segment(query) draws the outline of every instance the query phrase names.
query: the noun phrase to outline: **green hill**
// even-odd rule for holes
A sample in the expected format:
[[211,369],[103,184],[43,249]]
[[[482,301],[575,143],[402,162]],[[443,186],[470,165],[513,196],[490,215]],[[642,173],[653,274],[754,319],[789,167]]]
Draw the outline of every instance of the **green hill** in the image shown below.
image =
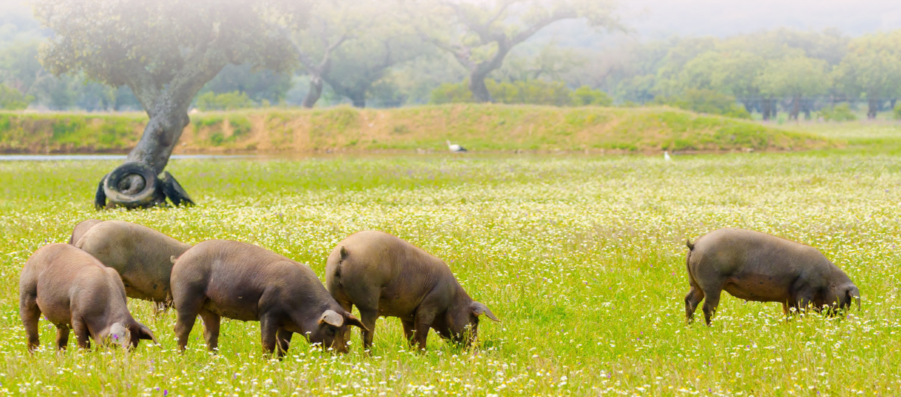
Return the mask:
[[[192,114],[192,123],[186,128],[176,152],[212,153],[257,151],[262,152],[382,151],[445,150],[445,139],[460,144],[474,151],[580,151],[614,153],[669,151],[726,151],[741,150],[774,151],[805,150],[839,146],[838,142],[806,133],[788,131],[749,121],[693,113],[670,108],[604,108],[596,107],[568,108],[498,105],[443,105],[388,109],[358,109],[343,107],[317,110],[267,109]],[[138,141],[146,119],[144,114],[28,113],[0,113],[0,152],[16,153],[126,152]]]

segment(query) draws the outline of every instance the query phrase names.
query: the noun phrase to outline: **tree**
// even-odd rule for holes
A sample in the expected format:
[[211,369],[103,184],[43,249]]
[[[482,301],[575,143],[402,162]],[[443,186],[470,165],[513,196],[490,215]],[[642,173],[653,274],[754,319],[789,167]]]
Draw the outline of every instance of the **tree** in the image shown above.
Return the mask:
[[[196,93],[229,63],[239,64],[248,63],[278,71],[289,70],[295,63],[288,38],[280,33],[287,28],[294,28],[302,23],[309,8],[307,2],[295,0],[261,0],[254,2],[242,0],[160,0],[151,2],[134,0],[36,0],[35,13],[39,20],[55,33],[41,54],[43,63],[53,74],[82,73],[88,78],[114,87],[127,84],[150,118],[139,142],[127,157],[126,164],[142,164],[152,178],[163,171],[184,127],[190,122],[187,111]],[[112,189],[129,197],[147,191],[146,178],[130,173],[115,186],[104,183],[98,191],[98,205]],[[119,202],[128,206],[147,206],[161,203],[162,192],[150,192],[150,197]]]
[[[389,68],[417,57],[424,52],[421,44],[417,37],[405,29],[389,10],[395,3],[375,0],[336,0],[320,3],[308,28],[294,34],[295,50],[299,60],[310,77],[310,89],[302,104],[306,108],[312,108],[322,95],[324,83],[329,85],[336,94],[348,98],[355,107],[365,107],[368,94],[376,83],[384,77]],[[376,14],[381,16],[377,19],[371,17]]]
[[551,2],[540,0],[452,0],[440,1],[414,0],[406,3],[413,5],[410,20],[424,40],[449,53],[468,71],[469,88],[477,102],[490,102],[492,98],[485,81],[489,74],[501,67],[506,57],[514,47],[524,42],[545,27],[555,22],[567,19],[584,19],[592,26],[609,30],[622,28],[615,14],[615,2],[611,0],[559,0]]
[[868,103],[868,118],[874,119],[883,101],[901,96],[901,64],[898,60],[901,56],[901,32],[896,31],[888,34],[883,33],[855,38],[850,42],[848,54],[841,62],[836,72],[838,84],[850,97],[865,98]]
[[801,54],[796,54],[769,62],[760,76],[760,89],[762,94],[767,97],[788,97],[791,101],[790,118],[797,120],[802,107],[802,101],[807,98],[825,93],[831,84],[826,61],[810,58]]

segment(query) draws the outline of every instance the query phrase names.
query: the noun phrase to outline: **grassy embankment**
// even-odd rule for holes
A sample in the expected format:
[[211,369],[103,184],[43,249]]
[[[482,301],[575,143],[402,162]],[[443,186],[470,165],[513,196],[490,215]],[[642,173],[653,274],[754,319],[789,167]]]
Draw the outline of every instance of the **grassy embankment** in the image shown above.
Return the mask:
[[[447,105],[381,110],[359,110],[347,107],[318,110],[293,110],[271,109],[194,114],[180,141],[177,153],[265,152],[390,151],[443,150],[446,138],[476,151],[581,151],[615,153],[674,151],[776,151],[801,150],[840,146],[842,142],[747,121],[697,114],[671,108],[566,108],[495,105]],[[0,113],[0,153],[125,152],[138,141],[146,118],[142,113],[112,115]]]
[[[309,395],[677,395],[832,396],[901,394],[901,295],[898,290],[901,259],[901,223],[898,219],[901,165],[893,154],[817,151],[789,155],[769,153],[679,156],[666,163],[661,157],[605,156],[460,157],[451,155],[307,159],[301,161],[173,160],[169,167],[201,205],[188,209],[94,212],[90,206],[96,179],[116,162],[0,162],[0,388],[0,392],[33,395],[262,395],[271,393]],[[372,355],[362,354],[356,330],[350,355],[339,357],[318,353],[297,336],[285,361],[269,360],[260,353],[259,323],[224,322],[218,355],[204,351],[201,322],[195,326],[187,353],[175,352],[174,311],[155,317],[149,303],[131,300],[132,313],[155,331],[163,346],[142,345],[135,351],[78,351],[70,338],[70,351],[59,354],[51,349],[55,330],[45,321],[41,323],[43,350],[28,355],[18,312],[17,282],[23,262],[41,244],[66,241],[73,225],[90,216],[139,222],[192,244],[217,237],[250,242],[311,265],[321,279],[327,254],[342,237],[362,229],[379,229],[394,233],[445,259],[470,295],[490,306],[503,323],[481,322],[479,348],[466,351],[431,336],[426,355],[408,350],[398,319],[379,321]],[[687,293],[684,240],[727,225],[769,232],[816,246],[851,276],[862,292],[864,308],[845,319],[828,319],[816,315],[784,321],[779,303],[746,303],[725,294],[713,326],[684,326],[683,296]]]

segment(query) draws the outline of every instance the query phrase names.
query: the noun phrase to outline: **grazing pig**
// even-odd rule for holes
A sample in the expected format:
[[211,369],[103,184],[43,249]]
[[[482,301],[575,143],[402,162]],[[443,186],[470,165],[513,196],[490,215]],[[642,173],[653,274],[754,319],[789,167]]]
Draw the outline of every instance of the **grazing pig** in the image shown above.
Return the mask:
[[708,327],[719,301],[721,291],[725,290],[734,296],[745,300],[765,302],[782,302],[785,314],[789,313],[790,308],[806,309],[810,303],[818,312],[827,306],[830,315],[837,309],[849,308],[853,298],[860,309],[860,293],[847,275],[815,248],[759,232],[728,228],[714,231],[703,236],[693,244],[689,241],[685,242],[689,249],[687,264],[691,289],[685,298],[687,322],[691,322],[693,313],[700,301],[706,297],[703,309]]
[[176,262],[172,270],[171,285],[174,302],[178,315],[175,329],[180,350],[184,350],[197,315],[202,317],[205,328],[204,334],[209,350],[217,350],[220,318],[224,317],[245,321],[260,321],[263,350],[270,354],[277,346],[280,357],[287,352],[293,333],[304,335],[311,343],[321,343],[324,348],[332,348],[341,353],[347,353],[345,334],[349,326],[363,326],[358,319],[347,312],[331,297],[315,274],[309,267],[254,245],[231,241],[213,240],[198,244],[183,254]]
[[134,320],[127,307],[124,287],[117,273],[112,269],[106,267],[90,255],[68,244],[52,244],[39,248],[26,262],[20,277],[20,315],[26,331],[29,351],[35,349],[39,344],[38,322],[41,314],[57,327],[57,349],[66,349],[70,329],[74,330],[79,348],[90,347],[90,337],[98,344],[113,343],[118,345],[136,347],[142,338],[158,343],[152,332],[145,326]]
[[[140,225],[122,221],[98,221],[88,220],[78,224],[73,232],[74,245],[92,255],[105,265],[116,270],[122,279],[128,297],[152,301],[164,307],[171,302],[171,294],[169,288],[173,257],[178,257],[191,246],[178,241],[155,230]],[[90,225],[90,229],[84,230],[86,225]]]
[[350,236],[338,244],[328,257],[326,271],[326,285],[333,297],[349,312],[355,304],[360,311],[363,324],[364,349],[371,346],[377,318],[382,315],[401,318],[406,339],[414,346],[425,349],[429,328],[434,329],[442,337],[469,345],[477,335],[479,316],[484,315],[495,321],[499,321],[485,305],[473,300],[458,283],[448,266],[440,259],[397,237],[380,231],[361,231]]
[[104,221],[93,219],[89,219],[81,222],[77,224],[73,231],[68,244],[73,245],[91,228],[96,225]]

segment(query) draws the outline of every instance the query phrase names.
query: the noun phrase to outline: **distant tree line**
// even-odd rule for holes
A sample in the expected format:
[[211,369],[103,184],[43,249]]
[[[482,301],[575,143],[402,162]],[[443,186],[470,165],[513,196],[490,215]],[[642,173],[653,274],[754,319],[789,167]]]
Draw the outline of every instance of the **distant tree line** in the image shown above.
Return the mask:
[[719,103],[717,113],[741,114],[731,105],[738,102],[747,114],[757,113],[764,119],[774,119],[779,111],[785,111],[790,119],[811,118],[811,112],[818,111],[826,118],[853,117],[848,110],[863,104],[868,117],[875,118],[879,111],[895,109],[901,90],[901,31],[873,34],[851,39],[837,31],[806,32],[780,29],[771,31],[725,38],[677,38],[654,42],[623,45],[612,53],[605,69],[599,72],[598,85],[621,103],[670,103],[694,109]]
[[[725,38],[693,37],[646,41],[625,38],[604,40],[604,45],[568,47],[546,38],[533,39],[551,24],[564,24],[587,41],[601,41],[609,32],[628,31],[612,0],[560,0],[431,1],[325,0],[313,2],[305,22],[283,32],[289,59],[281,61],[278,72],[259,66],[266,62],[229,63],[200,89],[192,104],[202,110],[231,109],[275,105],[312,106],[345,102],[357,106],[395,107],[413,104],[467,102],[527,103],[559,106],[663,104],[707,113],[773,119],[782,111],[791,119],[818,117],[837,120],[852,118],[859,107],[871,118],[881,111],[894,109],[901,94],[901,31],[849,37],[835,30],[809,32],[781,29]],[[0,19],[0,108],[15,109],[29,106],[54,110],[141,110],[141,103],[126,85],[112,86],[99,83],[75,67],[63,74],[50,73],[41,63],[41,48],[47,34],[27,11],[6,12]]]

